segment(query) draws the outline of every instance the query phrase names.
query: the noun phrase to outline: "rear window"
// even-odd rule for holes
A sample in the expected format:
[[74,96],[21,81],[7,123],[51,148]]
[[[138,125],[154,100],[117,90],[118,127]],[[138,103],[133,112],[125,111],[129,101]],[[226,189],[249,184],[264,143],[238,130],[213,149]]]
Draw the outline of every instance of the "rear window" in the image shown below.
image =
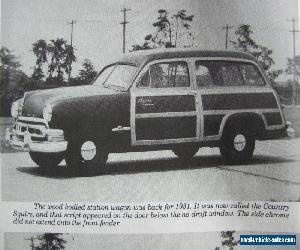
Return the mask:
[[216,61],[196,61],[195,67],[196,69],[196,79],[197,87],[223,86],[261,86],[266,85],[261,75],[256,66],[250,63],[240,62]]

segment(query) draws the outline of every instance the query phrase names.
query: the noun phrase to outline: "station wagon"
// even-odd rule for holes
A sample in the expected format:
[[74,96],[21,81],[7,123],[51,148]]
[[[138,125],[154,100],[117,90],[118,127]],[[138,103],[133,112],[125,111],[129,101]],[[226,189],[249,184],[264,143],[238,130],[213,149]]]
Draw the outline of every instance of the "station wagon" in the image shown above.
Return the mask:
[[12,104],[12,115],[15,120],[13,130],[7,130],[6,138],[10,145],[16,148],[28,151],[33,161],[41,167],[55,167],[65,158],[69,170],[91,172],[103,172],[107,170],[106,163],[109,153],[138,151],[171,150],[182,160],[186,161],[193,157],[200,147],[219,147],[225,162],[232,164],[241,164],[249,162],[253,154],[256,140],[267,140],[285,137],[287,127],[277,94],[274,91],[261,67],[254,57],[246,53],[229,51],[206,51],[186,49],[167,49],[165,50],[152,50],[127,53],[118,60],[102,69],[95,80],[89,85],[34,91],[25,93],[24,97]]

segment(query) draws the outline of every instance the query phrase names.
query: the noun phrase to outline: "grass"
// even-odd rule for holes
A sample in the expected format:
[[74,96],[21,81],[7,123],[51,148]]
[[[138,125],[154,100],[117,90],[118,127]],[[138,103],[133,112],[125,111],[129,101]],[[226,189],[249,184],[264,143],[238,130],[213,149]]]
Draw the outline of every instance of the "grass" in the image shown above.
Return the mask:
[[0,117],[0,152],[2,153],[15,152],[15,150],[8,148],[5,145],[5,138],[6,128],[10,127],[10,128],[12,127],[13,119],[10,117]]

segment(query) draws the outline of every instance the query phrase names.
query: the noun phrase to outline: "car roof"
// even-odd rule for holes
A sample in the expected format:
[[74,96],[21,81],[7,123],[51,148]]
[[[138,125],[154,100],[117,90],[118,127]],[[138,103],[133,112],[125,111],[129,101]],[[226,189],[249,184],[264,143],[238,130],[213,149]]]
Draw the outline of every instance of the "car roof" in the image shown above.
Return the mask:
[[143,50],[131,52],[122,56],[118,61],[119,62],[134,64],[137,66],[140,66],[152,61],[157,60],[169,59],[174,58],[180,58],[203,57],[215,57],[245,59],[249,60],[256,61],[256,60],[251,54],[243,52],[233,51],[222,51],[212,50],[182,49],[178,49],[171,48],[167,49],[157,49]]

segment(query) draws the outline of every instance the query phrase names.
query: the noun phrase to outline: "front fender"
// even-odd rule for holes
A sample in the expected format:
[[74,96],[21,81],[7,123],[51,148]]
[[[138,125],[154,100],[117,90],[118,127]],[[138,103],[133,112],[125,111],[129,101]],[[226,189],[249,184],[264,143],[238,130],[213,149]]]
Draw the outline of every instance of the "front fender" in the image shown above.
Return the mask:
[[79,98],[69,99],[62,101],[53,105],[52,118],[51,122],[49,124],[50,127],[63,129],[67,135],[75,131],[80,131],[93,136],[101,136],[99,135],[108,136],[112,131],[112,129],[118,126],[130,126],[130,97],[128,92],[122,92],[111,95],[99,96],[92,96]]
[[52,118],[49,123],[49,127],[53,128],[62,129],[67,132],[72,131],[78,129],[84,129],[88,125],[92,125],[94,122],[95,108],[98,102],[99,96],[93,96],[91,97],[69,98],[70,99],[63,100],[56,103],[52,104]]

